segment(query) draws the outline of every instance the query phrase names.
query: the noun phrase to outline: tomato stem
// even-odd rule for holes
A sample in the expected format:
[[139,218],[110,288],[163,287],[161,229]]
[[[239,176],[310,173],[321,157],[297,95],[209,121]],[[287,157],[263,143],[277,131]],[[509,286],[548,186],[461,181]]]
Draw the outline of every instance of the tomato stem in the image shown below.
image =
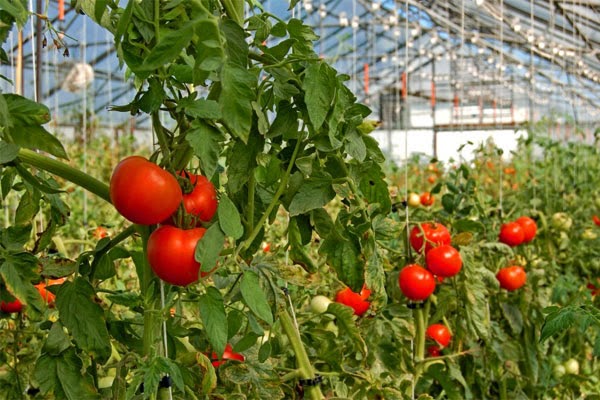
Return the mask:
[[[289,340],[295,355],[298,366],[297,373],[299,378],[306,379],[311,379],[315,378],[315,371],[310,362],[310,360],[302,342],[300,334],[293,322],[289,313],[286,308],[281,308],[279,314],[281,325],[285,333]],[[322,400],[324,397],[319,386],[306,386],[304,389],[308,399],[315,400]]]
[[18,157],[22,162],[53,174],[69,181],[85,189],[106,201],[111,203],[109,188],[106,184],[89,175],[62,162],[40,154],[28,149],[20,148]]

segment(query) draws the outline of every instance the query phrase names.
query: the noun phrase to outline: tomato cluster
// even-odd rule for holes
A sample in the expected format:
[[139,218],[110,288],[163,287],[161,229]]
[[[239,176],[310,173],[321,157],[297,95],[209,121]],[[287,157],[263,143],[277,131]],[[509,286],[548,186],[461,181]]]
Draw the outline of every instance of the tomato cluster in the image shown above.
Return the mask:
[[151,233],[148,240],[147,253],[148,262],[158,277],[171,284],[185,286],[197,281],[199,277],[200,264],[195,258],[195,251],[197,244],[207,230],[201,224],[208,222],[213,218],[218,206],[217,193],[215,187],[205,176],[192,174],[183,170],[179,174],[180,185],[177,177],[150,161],[140,156],[132,156],[124,159],[115,167],[110,182],[110,196],[113,204],[119,213],[131,222],[146,225],[163,224]]
[[503,224],[501,227],[499,235],[499,241],[512,247],[531,242],[534,238],[537,232],[537,224],[532,218],[525,216],[521,216],[517,220]]

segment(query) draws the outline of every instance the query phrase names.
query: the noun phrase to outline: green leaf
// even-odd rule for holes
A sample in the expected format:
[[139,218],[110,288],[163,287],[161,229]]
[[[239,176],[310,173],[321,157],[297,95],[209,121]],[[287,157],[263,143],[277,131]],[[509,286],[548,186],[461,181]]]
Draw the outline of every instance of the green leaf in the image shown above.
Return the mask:
[[201,265],[200,272],[209,272],[215,267],[220,253],[223,248],[225,240],[225,236],[218,224],[212,224],[205,233],[201,240],[198,241],[195,251],[195,258]]
[[54,398],[72,400],[92,400],[100,398],[93,384],[93,380],[89,374],[82,374],[83,364],[81,360],[76,353],[74,348],[70,348],[59,355],[55,357],[48,354],[42,354],[36,362],[34,373],[35,378],[39,385],[40,390],[43,394],[54,393]]
[[350,338],[355,346],[362,354],[366,356],[368,352],[368,348],[357,327],[354,318],[354,312],[352,308],[336,302],[332,302],[328,307],[327,312],[335,316],[336,318],[336,324],[338,325],[340,333]]
[[289,211],[291,216],[299,215],[318,208],[321,208],[335,197],[335,193],[332,187],[332,182],[331,177],[323,173],[322,175],[304,180],[298,191],[292,199],[289,206]]
[[192,129],[187,132],[186,139],[192,148],[195,155],[199,158],[201,167],[204,174],[210,180],[217,169],[218,165],[218,160],[222,150],[221,144],[224,139],[220,131],[216,128],[200,120],[196,120],[192,125]]
[[453,229],[460,233],[461,232],[483,232],[485,229],[484,225],[481,222],[468,219],[463,219],[457,221],[453,223]]
[[352,240],[337,235],[332,235],[324,240],[318,252],[326,255],[327,263],[333,267],[336,272],[339,279],[343,282],[350,286],[353,291],[359,292],[364,282],[364,260],[361,260],[361,255],[359,245]]
[[76,262],[70,259],[58,257],[43,257],[38,260],[41,267],[41,276],[52,278],[53,277],[63,277],[71,274],[77,271],[78,266]]
[[39,192],[37,191],[32,192],[27,189],[23,194],[20,200],[16,210],[15,217],[15,225],[28,225],[33,219],[38,212],[40,208],[39,204],[41,197]]
[[345,138],[347,142],[345,146],[345,149],[348,154],[355,159],[360,162],[364,161],[367,155],[367,149],[361,134],[354,129],[349,131]]
[[372,163],[365,163],[361,165],[359,179],[359,189],[365,197],[368,204],[379,204],[380,206],[379,212],[386,215],[391,211],[391,200],[387,184],[384,179],[384,176],[379,165]]
[[228,181],[227,183],[231,194],[237,193],[244,185],[248,181],[251,171],[253,171],[257,164],[256,159],[257,154],[261,153],[263,148],[264,143],[260,136],[256,135],[252,135],[246,145],[241,141],[236,141],[228,158],[230,162],[228,169]]
[[227,325],[227,316],[225,311],[223,299],[219,290],[211,286],[207,288],[206,293],[200,296],[199,303],[200,315],[203,323],[210,343],[214,351],[218,354],[223,354],[227,341],[228,326]]
[[177,108],[178,111],[184,110],[186,114],[194,118],[201,119],[208,119],[217,120],[222,117],[221,111],[219,105],[216,101],[202,98],[193,100],[188,97],[186,97],[179,102]]
[[68,159],[67,153],[59,140],[53,135],[41,126],[37,125],[30,125],[26,126],[22,125],[16,125],[10,129],[10,135],[14,144],[24,148],[43,151],[60,158],[64,159]]
[[60,319],[70,332],[79,347],[95,356],[100,361],[108,359],[111,353],[111,348],[110,341],[102,308],[94,301],[95,295],[94,288],[83,278],[79,277],[73,282],[68,282],[63,283],[58,291],[56,298],[56,305],[59,311]]
[[521,312],[519,308],[513,304],[505,303],[501,304],[502,311],[511,328],[514,335],[519,335],[523,329],[523,317]]
[[240,215],[234,203],[225,195],[221,195],[219,199],[218,211],[219,224],[223,232],[227,235],[232,237],[237,240],[242,236],[244,230],[241,221]]
[[276,115],[266,135],[268,138],[273,138],[281,136],[293,138],[298,136],[298,113],[290,103],[286,101],[281,101],[278,106]]
[[10,256],[4,261],[0,267],[0,274],[8,291],[22,303],[27,306],[28,312],[32,317],[36,317],[44,308],[43,301],[39,293],[36,289],[29,281],[32,274],[37,266],[37,260],[34,256],[25,254]]
[[12,1],[8,0],[0,0],[0,10],[5,11],[14,18],[16,22],[19,27],[23,27],[27,21],[29,16],[27,5],[27,3],[23,0]]
[[152,49],[145,59],[143,64],[142,64],[135,69],[142,72],[147,71],[151,71],[170,63],[177,59],[183,50],[191,41],[194,33],[194,26],[198,23],[195,21],[191,21],[176,29],[170,30],[165,34],[161,35],[159,43],[154,47]]
[[256,98],[255,94],[257,83],[257,77],[246,69],[231,63],[226,63],[221,72],[221,83],[222,87],[219,99],[219,104],[221,105],[222,115],[227,116],[223,122],[229,129],[234,136],[238,137],[247,143],[252,123],[252,101]]
[[336,73],[334,69],[325,63],[321,62],[312,64],[305,70],[305,77],[302,85],[305,92],[305,100],[310,120],[313,125],[314,129],[318,130],[322,126],[334,100],[336,87]]
[[220,27],[226,40],[226,45],[225,50],[228,61],[241,67],[245,68],[248,63],[248,58],[249,48],[245,38],[245,30],[238,24],[231,20],[225,20]]
[[10,118],[13,126],[20,126],[41,125],[50,121],[50,110],[44,105],[16,94],[0,94],[5,100],[10,114]]
[[185,386],[179,366],[171,360],[164,357],[158,356],[151,359],[149,363],[143,367],[144,375],[143,379],[144,383],[144,392],[145,396],[154,397],[150,394],[156,394],[159,388],[159,381],[166,375],[170,376],[173,382],[178,389],[182,391],[184,390]]
[[273,323],[273,316],[265,293],[260,285],[259,278],[255,272],[246,269],[243,274],[240,284],[240,289],[245,303],[256,316],[270,325]]
[[11,143],[8,143],[4,141],[0,141],[0,164],[5,164],[15,160],[17,158],[19,150],[19,146]]
[[53,323],[43,348],[43,352],[51,355],[52,356],[57,356],[72,346],[69,338],[65,332],[64,332],[62,324],[58,322]]

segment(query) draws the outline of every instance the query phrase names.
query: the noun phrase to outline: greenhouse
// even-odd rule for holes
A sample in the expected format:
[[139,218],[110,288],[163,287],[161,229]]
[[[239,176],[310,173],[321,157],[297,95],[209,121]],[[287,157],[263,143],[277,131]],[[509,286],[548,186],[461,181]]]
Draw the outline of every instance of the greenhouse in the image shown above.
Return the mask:
[[186,0],[0,0],[0,189],[3,213],[0,231],[0,399],[600,399],[600,1],[596,0]]

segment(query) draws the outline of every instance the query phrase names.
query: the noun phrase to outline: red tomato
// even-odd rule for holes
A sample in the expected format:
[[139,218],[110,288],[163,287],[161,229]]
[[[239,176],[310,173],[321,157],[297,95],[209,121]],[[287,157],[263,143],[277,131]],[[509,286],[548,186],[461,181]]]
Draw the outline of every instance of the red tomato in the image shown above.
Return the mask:
[[400,271],[399,278],[399,286],[404,295],[411,300],[417,301],[426,299],[435,291],[435,278],[429,271],[417,264],[411,264],[406,266]]
[[535,221],[531,218],[526,216],[520,216],[515,222],[519,224],[522,228],[524,233],[524,238],[523,243],[527,243],[533,240],[537,232],[537,225]]
[[450,332],[446,326],[442,324],[432,324],[427,328],[426,333],[427,337],[437,342],[441,347],[447,347],[451,340],[452,336]]
[[434,184],[437,179],[438,178],[434,175],[429,175],[427,179],[429,183]]
[[35,286],[41,296],[46,302],[50,306],[54,305],[55,298],[55,294],[46,289],[47,287],[55,285],[59,285],[63,283],[67,278],[60,278],[58,279],[50,279],[46,281],[43,281],[36,285]]
[[[203,227],[185,230],[169,225],[163,225],[157,229],[150,235],[147,246],[147,255],[149,263],[156,275],[164,281],[173,285],[185,286],[197,281],[199,277],[200,263],[195,260],[195,249],[198,242],[203,236],[206,231]],[[202,272],[201,277],[207,274]]]
[[213,217],[217,209],[218,203],[216,190],[213,184],[203,175],[196,175],[185,172],[180,174],[188,179],[193,188],[191,192],[183,194],[183,202],[186,212],[196,217],[200,220],[206,222],[210,221]]
[[512,247],[517,246],[523,243],[525,236],[524,230],[519,223],[515,222],[510,222],[502,225],[499,236],[499,241],[508,245]]
[[448,245],[451,243],[451,237],[449,231],[444,225],[437,223],[422,223],[422,224],[415,226],[411,231],[409,240],[412,248],[421,254],[423,251],[424,237],[425,239],[425,254],[435,246]]
[[23,308],[23,304],[17,299],[13,300],[15,301],[8,302],[2,301],[0,303],[0,311],[4,313],[17,313],[21,312]]
[[346,288],[339,291],[336,295],[335,301],[350,307],[354,309],[354,314],[358,316],[362,316],[368,309],[370,305],[370,302],[365,300],[370,296],[371,291],[364,286],[363,287],[360,293],[353,292],[350,288]]
[[228,343],[225,348],[224,352],[220,360],[216,352],[212,352],[211,358],[213,367],[217,368],[218,367],[223,364],[228,360],[236,360],[242,362],[246,359],[242,354],[234,352],[232,346]]
[[426,259],[427,269],[439,277],[452,277],[459,273],[462,267],[462,261],[459,251],[450,245],[441,245],[430,250],[426,255]]
[[271,246],[269,242],[263,242],[262,245],[262,251],[265,253],[271,252],[270,251]]
[[110,198],[118,212],[131,222],[145,225],[158,224],[166,219],[175,212],[182,200],[182,191],[175,177],[155,164],[139,156],[133,156],[123,159],[114,170],[110,182]]
[[593,215],[592,219],[595,225],[600,226],[600,217],[596,216],[598,215]]
[[428,192],[423,192],[420,197],[420,201],[423,206],[430,206],[434,204],[435,200],[434,196],[430,193]]
[[520,266],[510,266],[500,269],[497,274],[496,277],[500,283],[501,288],[503,288],[509,291],[513,291],[522,287],[526,282],[526,273],[524,269]]
[[101,239],[109,235],[105,227],[101,226],[99,226],[94,230],[93,234],[94,238],[99,239]]
[[442,350],[439,346],[435,345],[432,345],[427,348],[428,353],[430,357],[437,357],[441,356],[441,350]]

